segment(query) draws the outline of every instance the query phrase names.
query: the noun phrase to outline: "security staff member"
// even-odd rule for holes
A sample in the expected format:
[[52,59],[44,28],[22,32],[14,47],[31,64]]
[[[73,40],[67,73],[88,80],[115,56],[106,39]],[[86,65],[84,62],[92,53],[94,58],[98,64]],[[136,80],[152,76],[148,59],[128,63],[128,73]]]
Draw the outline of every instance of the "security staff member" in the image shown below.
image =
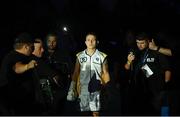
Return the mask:
[[34,60],[30,59],[30,56],[33,50],[33,40],[29,34],[27,33],[21,33],[16,39],[14,45],[14,49],[5,56],[3,60],[1,65],[0,76],[1,82],[3,78],[4,79],[4,83],[7,87],[7,97],[6,99],[8,107],[12,113],[8,113],[11,115],[34,115],[36,114],[35,105],[35,100],[34,96],[35,92],[34,87],[33,72],[33,68],[37,66],[37,62]]
[[[139,109],[139,113],[135,113],[137,114],[141,114],[150,115],[148,114],[159,115],[160,113],[160,108],[163,91],[165,87],[166,83],[170,82],[171,73],[169,65],[167,60],[163,55],[156,51],[152,50],[150,50],[148,46],[149,44],[149,39],[150,39],[149,35],[145,33],[141,33],[136,37],[136,41],[138,49],[138,51],[135,56],[135,54],[131,52],[129,53],[127,58],[127,62],[125,65],[125,70],[130,70],[132,66],[133,68],[133,75],[134,93],[136,93],[136,99],[138,99],[134,101],[138,102],[137,104],[143,104],[137,107],[142,107]],[[152,109],[149,108],[152,106]],[[154,109],[154,111],[151,110]],[[137,106],[136,104],[134,105]],[[150,112],[147,111],[152,111]]]

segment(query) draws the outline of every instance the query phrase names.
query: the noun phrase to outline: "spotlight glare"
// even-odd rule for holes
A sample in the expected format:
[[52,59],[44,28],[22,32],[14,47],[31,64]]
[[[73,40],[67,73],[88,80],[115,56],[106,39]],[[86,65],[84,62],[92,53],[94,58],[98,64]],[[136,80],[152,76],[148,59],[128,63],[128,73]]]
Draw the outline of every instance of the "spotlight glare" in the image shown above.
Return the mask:
[[67,32],[67,27],[63,27],[63,31]]

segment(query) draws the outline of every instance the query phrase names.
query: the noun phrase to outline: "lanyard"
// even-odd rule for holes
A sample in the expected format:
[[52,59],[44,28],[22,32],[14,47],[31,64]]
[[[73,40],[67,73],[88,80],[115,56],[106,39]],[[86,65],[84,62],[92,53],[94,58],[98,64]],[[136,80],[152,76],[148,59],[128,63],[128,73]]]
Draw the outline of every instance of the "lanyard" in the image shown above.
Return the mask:
[[148,56],[148,48],[145,52],[141,62],[142,65],[145,63]]

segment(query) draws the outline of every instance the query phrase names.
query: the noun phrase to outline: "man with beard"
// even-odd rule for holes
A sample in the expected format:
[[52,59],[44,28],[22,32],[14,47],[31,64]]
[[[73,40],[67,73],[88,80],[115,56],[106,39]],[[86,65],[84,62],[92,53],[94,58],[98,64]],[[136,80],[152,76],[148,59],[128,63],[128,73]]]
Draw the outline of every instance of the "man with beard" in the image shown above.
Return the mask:
[[131,70],[132,73],[133,71],[133,77],[131,81],[132,89],[132,100],[131,100],[133,104],[132,109],[133,107],[134,113],[132,114],[141,115],[160,115],[160,111],[162,99],[165,93],[165,88],[166,84],[170,81],[171,75],[171,73],[168,61],[165,57],[165,56],[158,52],[159,51],[151,50],[149,48],[150,38],[148,34],[144,33],[140,33],[136,38],[136,41],[138,49],[136,53],[130,52],[127,57],[127,62],[125,65],[125,69],[127,70]]
[[64,88],[67,90],[68,81],[70,78],[72,72],[73,66],[73,64],[70,56],[68,51],[64,50],[59,48],[58,39],[58,35],[55,33],[49,33],[46,37],[46,46],[45,51],[43,55],[43,57],[47,63],[48,64],[52,67],[51,68],[58,72],[61,76],[61,80],[60,78],[59,80],[64,83]]
[[58,110],[58,114],[66,113],[64,109],[64,108],[66,101],[66,97],[69,85],[71,73],[72,73],[73,65],[71,59],[71,58],[68,51],[61,49],[60,48],[58,42],[58,35],[55,33],[49,33],[46,37],[46,41],[45,45],[46,47],[43,56],[43,58],[50,68],[57,73],[58,73],[59,77],[57,80],[58,83],[60,83],[60,86],[58,87],[55,86],[54,89],[59,91],[56,95],[58,99],[56,100],[62,100],[58,102],[59,107],[56,109],[60,109]]

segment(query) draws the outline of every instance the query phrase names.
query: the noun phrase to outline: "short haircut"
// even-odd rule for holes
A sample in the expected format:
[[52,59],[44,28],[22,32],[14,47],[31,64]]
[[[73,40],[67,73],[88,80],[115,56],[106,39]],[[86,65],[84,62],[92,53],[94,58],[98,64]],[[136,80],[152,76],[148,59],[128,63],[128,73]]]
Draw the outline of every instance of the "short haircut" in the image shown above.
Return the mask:
[[151,40],[151,36],[147,33],[143,32],[141,33],[140,33],[136,36],[136,40],[147,40],[145,41]]
[[42,43],[44,41],[40,38],[36,38],[34,43]]
[[95,38],[97,42],[97,34],[94,32],[89,32],[86,34],[86,38],[88,35],[93,35]]
[[15,43],[24,43],[29,44],[30,43],[34,43],[34,40],[30,34],[26,32],[19,34],[15,40],[14,44]]
[[13,47],[15,48],[13,49],[22,49],[22,47],[26,44],[24,43],[14,43]]
[[48,33],[46,37],[46,42],[50,36],[56,37],[56,41],[58,37],[57,33],[53,32],[49,33]]

